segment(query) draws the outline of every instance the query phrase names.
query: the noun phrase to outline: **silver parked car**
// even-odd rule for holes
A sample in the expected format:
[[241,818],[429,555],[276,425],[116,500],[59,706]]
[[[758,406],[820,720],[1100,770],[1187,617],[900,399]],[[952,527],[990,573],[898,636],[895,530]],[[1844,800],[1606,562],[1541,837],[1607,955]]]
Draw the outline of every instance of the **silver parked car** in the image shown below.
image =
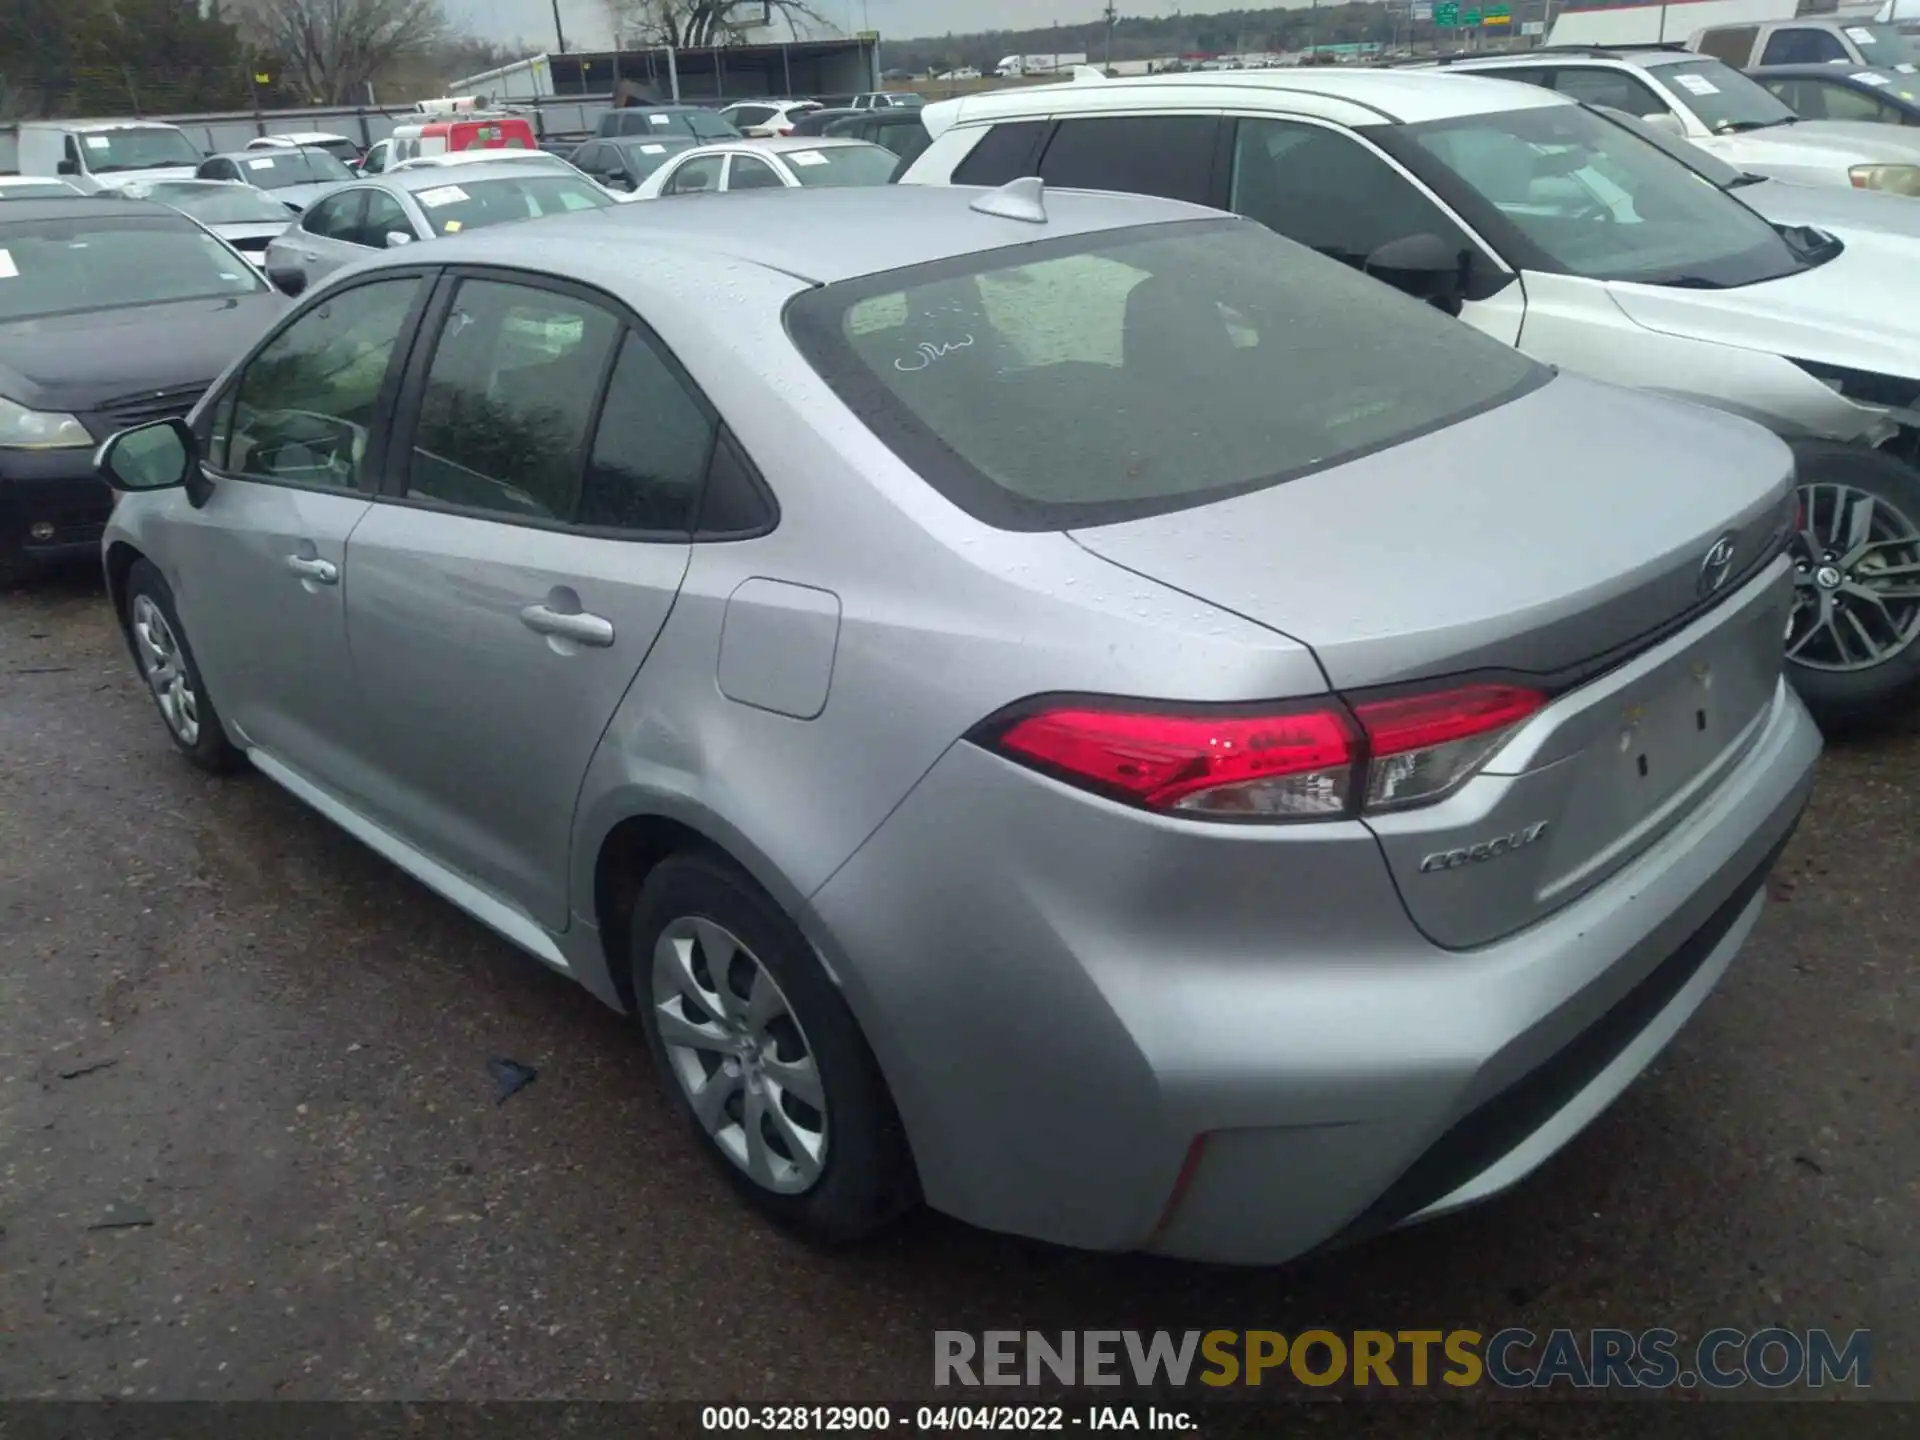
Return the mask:
[[294,219],[285,206],[266,192],[244,183],[198,180],[132,182],[116,192],[126,198],[145,199],[172,206],[194,219],[245,255],[258,268],[264,268],[266,252],[271,241],[285,232]]
[[1041,189],[1026,179],[998,191],[885,187],[606,208],[391,251],[321,286],[224,375],[187,420],[124,431],[98,457],[122,495],[104,542],[111,594],[176,747],[210,770],[245,761],[530,953],[636,1017],[691,1132],[751,1200],[812,1238],[856,1237],[920,1197],[974,1223],[1080,1245],[1259,1263],[1473,1202],[1518,1181],[1579,1131],[1646,1066],[1716,984],[1759,915],[1762,880],[1805,801],[1820,739],[1781,673],[1791,583],[1788,449],[1742,419],[1565,375],[1251,222],[1160,199]]
[[294,295],[320,278],[385,249],[505,223],[615,204],[612,194],[583,175],[558,169],[543,157],[539,160],[514,159],[453,167],[399,168],[342,188],[308,210],[267,248],[264,267],[276,286]]

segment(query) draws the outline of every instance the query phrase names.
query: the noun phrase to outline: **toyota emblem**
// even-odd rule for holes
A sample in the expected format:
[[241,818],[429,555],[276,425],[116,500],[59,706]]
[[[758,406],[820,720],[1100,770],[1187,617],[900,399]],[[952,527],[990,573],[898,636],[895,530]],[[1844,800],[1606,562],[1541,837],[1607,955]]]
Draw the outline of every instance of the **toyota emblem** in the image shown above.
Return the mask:
[[1723,588],[1732,574],[1736,548],[1734,534],[1728,533],[1716,540],[1703,559],[1697,579],[1697,593],[1703,597],[1711,596]]

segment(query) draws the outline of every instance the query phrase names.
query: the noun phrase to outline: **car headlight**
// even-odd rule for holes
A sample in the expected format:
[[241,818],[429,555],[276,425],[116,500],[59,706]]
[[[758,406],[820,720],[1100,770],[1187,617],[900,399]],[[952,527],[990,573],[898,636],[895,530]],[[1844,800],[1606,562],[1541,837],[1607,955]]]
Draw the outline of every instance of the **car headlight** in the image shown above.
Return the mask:
[[92,447],[93,438],[77,418],[69,414],[34,411],[0,396],[0,448],[25,449],[50,449]]
[[1920,165],[1861,165],[1850,168],[1849,175],[1852,185],[1856,188],[1875,189],[1908,196],[1920,197]]

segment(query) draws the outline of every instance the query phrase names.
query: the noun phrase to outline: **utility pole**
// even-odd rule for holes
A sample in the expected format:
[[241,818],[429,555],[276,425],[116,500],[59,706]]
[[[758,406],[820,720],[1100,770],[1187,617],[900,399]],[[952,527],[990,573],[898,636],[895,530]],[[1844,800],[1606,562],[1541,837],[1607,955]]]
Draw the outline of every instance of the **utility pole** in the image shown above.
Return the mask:
[[1113,40],[1117,19],[1116,4],[1109,0],[1104,9],[1105,31],[1105,68],[1111,69],[1113,61]]
[[558,47],[558,53],[564,54],[568,52],[560,15],[559,0],[550,0]]

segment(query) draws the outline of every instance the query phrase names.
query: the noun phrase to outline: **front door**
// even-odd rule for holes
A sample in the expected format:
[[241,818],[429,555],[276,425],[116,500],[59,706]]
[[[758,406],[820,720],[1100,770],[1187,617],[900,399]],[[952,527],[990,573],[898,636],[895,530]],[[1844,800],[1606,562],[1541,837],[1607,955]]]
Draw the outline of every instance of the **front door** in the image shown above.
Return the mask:
[[175,596],[214,701],[245,741],[342,797],[365,792],[365,711],[356,696],[344,625],[351,534],[369,510],[378,458],[373,441],[397,388],[399,359],[429,286],[423,274],[389,276],[340,291],[298,315],[251,359],[214,404],[206,449],[212,495],[201,509],[180,508]]
[[361,690],[376,721],[387,782],[380,819],[417,847],[554,933],[566,928],[571,827],[579,787],[602,734],[664,625],[689,561],[692,512],[713,444],[714,421],[652,341],[609,301],[570,287],[472,273],[436,309],[406,391],[387,477],[387,495],[354,532],[347,624]]

